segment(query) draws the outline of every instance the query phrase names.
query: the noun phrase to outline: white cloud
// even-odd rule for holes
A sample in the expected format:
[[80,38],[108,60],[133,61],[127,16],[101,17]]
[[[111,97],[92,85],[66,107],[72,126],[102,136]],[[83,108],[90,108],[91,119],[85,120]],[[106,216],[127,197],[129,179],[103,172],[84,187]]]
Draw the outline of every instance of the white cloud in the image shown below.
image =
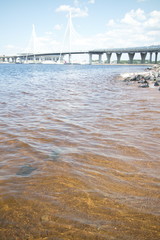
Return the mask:
[[15,46],[10,44],[9,44],[4,47],[7,49],[15,49]]
[[107,28],[105,33],[100,33],[94,36],[83,39],[80,43],[81,43],[81,49],[91,49],[100,48],[123,47],[142,46],[147,45],[160,44],[160,30],[159,32],[160,24],[160,12],[158,11],[154,11],[149,13],[145,13],[143,10],[139,9],[135,10],[131,10],[130,12],[126,13],[122,19],[118,20],[110,19],[107,24]]
[[112,19],[111,18],[107,24],[107,26],[114,26],[115,25],[115,21]]
[[22,53],[23,52],[23,48],[21,48],[21,47],[10,44],[8,44],[4,46],[6,56],[7,55],[15,55],[15,53]]
[[57,48],[59,48],[60,43],[57,41],[53,39],[52,40],[52,36],[46,36],[42,37],[37,37],[36,42],[35,52],[41,52],[39,53],[49,52],[53,52],[57,50]]
[[83,9],[76,7],[72,7],[69,5],[63,5],[59,6],[56,10],[56,12],[70,12],[72,13],[72,17],[84,17],[88,16],[88,8],[86,7]]
[[126,13],[124,17],[121,21],[123,23],[131,25],[137,25],[142,24],[140,23],[146,19],[146,18],[144,14],[144,11],[140,9],[136,9],[138,10],[131,10],[130,12]]
[[150,13],[150,16],[156,18],[160,18],[160,11],[155,11],[157,10],[153,11]]
[[160,11],[152,11],[149,15],[149,16],[146,22],[145,23],[145,27],[147,28],[160,30]]
[[15,53],[20,53],[24,52],[24,49],[21,47],[15,45],[9,44],[8,44],[4,46],[6,56],[7,55],[15,55]]
[[53,38],[53,34],[50,30],[50,32],[46,32],[44,36],[39,36],[35,35],[34,38],[32,37],[26,46],[22,51],[22,52],[29,53],[38,53],[53,52],[58,50],[56,49],[60,49],[60,42],[54,39]]
[[54,27],[54,29],[59,31],[60,30],[62,29],[62,25],[58,24],[57,23]]
[[79,5],[79,1],[78,0],[74,0],[74,2],[73,2],[75,6]]
[[88,3],[93,4],[95,4],[95,0],[88,0]]
[[71,11],[71,6],[67,5],[63,5],[59,6],[56,10],[56,12],[64,12],[69,11],[67,12]]
[[[111,19],[107,22],[106,27],[106,31],[101,33],[97,33],[96,35],[85,37],[79,35],[75,33],[72,39],[72,45],[71,50],[90,50],[98,48],[126,47],[143,46],[151,45],[155,44],[160,45],[160,11],[154,11],[147,13],[140,9],[136,10],[132,10],[128,12],[120,19]],[[56,34],[49,32],[51,33],[46,33],[44,37],[37,37],[37,52],[56,52],[62,50],[62,45],[63,37],[57,37],[62,32],[56,32]],[[68,5],[62,5],[56,10],[59,12],[67,12],[71,9],[77,10],[74,13],[78,14],[77,8],[73,8]],[[60,30],[61,25],[58,24],[54,26],[54,29]],[[13,46],[8,45],[6,47],[11,49]],[[52,37],[56,36],[57,40]],[[18,49],[16,52],[20,52]],[[74,26],[74,20],[73,23]]]
[[[147,45],[160,44],[160,11],[154,11],[146,13],[141,9],[135,9],[137,10],[132,10],[128,12],[120,19],[111,19],[107,22],[106,27],[106,31],[103,33],[98,33],[93,36],[83,37],[76,34],[77,38],[74,38],[74,41],[72,41],[72,50],[90,50],[98,48],[126,47],[142,46]],[[71,7],[67,5],[63,6],[58,10],[68,11]]]

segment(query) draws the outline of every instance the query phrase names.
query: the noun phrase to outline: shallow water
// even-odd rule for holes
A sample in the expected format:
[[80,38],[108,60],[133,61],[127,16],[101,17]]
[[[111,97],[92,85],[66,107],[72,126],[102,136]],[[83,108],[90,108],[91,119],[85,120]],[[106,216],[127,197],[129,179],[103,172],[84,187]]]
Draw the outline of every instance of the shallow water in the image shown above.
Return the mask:
[[133,85],[127,85],[115,77],[119,73],[145,70],[143,66],[90,66],[46,65],[0,64],[0,71],[0,217],[0,239],[5,240],[53,240],[84,240],[102,240],[106,239],[121,240],[160,240],[160,176],[160,150],[159,146],[160,132],[160,109],[159,105],[160,93],[157,89],[140,89]]

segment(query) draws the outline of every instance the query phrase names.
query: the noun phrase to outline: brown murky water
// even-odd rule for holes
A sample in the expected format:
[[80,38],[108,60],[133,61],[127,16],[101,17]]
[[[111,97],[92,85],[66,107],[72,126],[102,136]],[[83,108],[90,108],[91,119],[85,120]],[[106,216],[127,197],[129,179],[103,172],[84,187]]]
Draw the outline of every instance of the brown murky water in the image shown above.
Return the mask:
[[120,72],[136,71],[139,67],[97,66],[7,65],[0,65],[0,194],[0,240],[7,240],[103,240],[160,240],[160,111],[160,92],[155,89],[140,89],[135,86],[129,86],[113,77]]

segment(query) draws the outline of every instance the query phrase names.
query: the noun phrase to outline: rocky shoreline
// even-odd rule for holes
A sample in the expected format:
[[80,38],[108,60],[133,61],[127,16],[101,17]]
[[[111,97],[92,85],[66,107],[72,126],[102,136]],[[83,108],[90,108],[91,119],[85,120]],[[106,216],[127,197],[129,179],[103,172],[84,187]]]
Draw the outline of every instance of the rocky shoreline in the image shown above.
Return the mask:
[[145,71],[146,72],[132,73],[126,73],[121,75],[123,81],[129,83],[133,83],[137,84],[138,87],[142,88],[146,88],[150,87],[151,88],[155,88],[159,90],[160,92],[160,64],[157,64],[152,67],[148,67]]

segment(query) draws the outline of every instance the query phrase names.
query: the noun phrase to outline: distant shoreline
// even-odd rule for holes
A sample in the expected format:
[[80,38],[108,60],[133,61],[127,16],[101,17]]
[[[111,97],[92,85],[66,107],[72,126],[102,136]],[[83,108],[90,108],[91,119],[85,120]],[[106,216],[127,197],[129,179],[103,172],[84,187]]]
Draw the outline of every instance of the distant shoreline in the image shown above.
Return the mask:
[[[112,64],[104,63],[94,63],[90,64],[88,63],[82,64],[84,63],[80,64],[82,63],[73,63],[69,65],[94,65],[92,66],[99,65],[114,66],[153,66],[156,64],[154,63],[150,63],[140,64],[136,64],[124,63],[126,64],[120,63],[112,63],[114,64],[110,63]],[[0,64],[16,64],[20,65],[18,63],[14,63],[10,62],[11,63],[5,62],[0,62]],[[34,63],[37,64],[43,64],[41,63]],[[27,65],[24,63],[19,63],[22,64]],[[60,64],[63,65],[67,65],[65,64]],[[57,64],[56,64],[55,65],[59,65]],[[55,64],[51,64],[53,65]]]

